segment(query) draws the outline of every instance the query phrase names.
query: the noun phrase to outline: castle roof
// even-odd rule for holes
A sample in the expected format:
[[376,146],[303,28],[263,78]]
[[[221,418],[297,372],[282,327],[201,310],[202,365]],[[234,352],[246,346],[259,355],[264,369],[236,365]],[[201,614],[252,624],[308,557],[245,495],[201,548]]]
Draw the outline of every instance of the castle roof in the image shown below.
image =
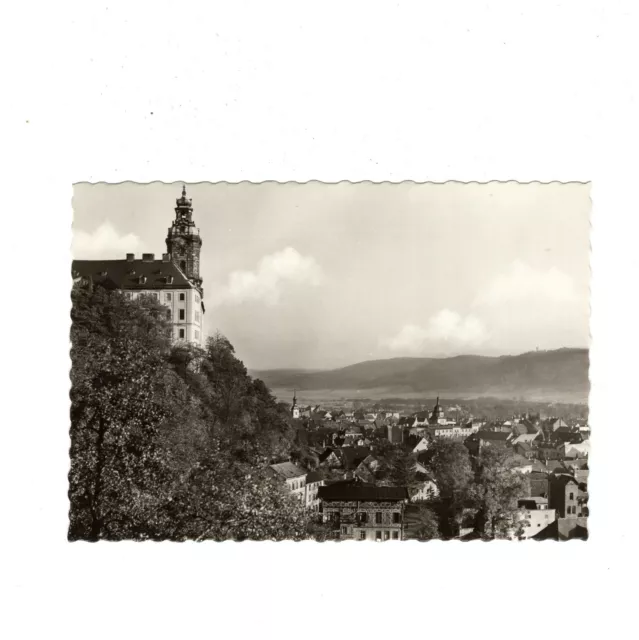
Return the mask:
[[130,253],[128,258],[117,260],[74,260],[72,264],[73,277],[89,279],[94,283],[113,289],[133,290],[176,289],[197,288],[173,262],[168,258],[156,260],[154,254],[143,254],[143,259],[134,259]]

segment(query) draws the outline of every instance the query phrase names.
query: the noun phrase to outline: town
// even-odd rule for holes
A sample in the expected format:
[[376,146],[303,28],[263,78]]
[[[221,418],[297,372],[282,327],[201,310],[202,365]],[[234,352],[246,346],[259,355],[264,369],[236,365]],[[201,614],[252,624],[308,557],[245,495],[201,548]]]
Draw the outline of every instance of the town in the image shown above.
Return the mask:
[[[321,521],[329,526],[331,538],[342,540],[401,540],[419,536],[419,507],[430,505],[438,512],[452,497],[451,486],[438,486],[435,456],[448,452],[468,459],[472,467],[480,467],[482,455],[488,451],[498,454],[504,467],[503,474],[519,474],[525,481],[520,484],[521,494],[510,497],[514,515],[504,537],[564,540],[587,537],[589,427],[586,421],[570,416],[561,417],[527,413],[491,420],[470,415],[459,404],[444,407],[437,397],[433,409],[407,414],[376,404],[354,410],[332,409],[299,404],[295,394],[290,409],[291,421],[296,430],[296,450],[289,461],[271,465],[272,471],[306,507],[321,514]],[[446,535],[452,538],[471,539],[477,535],[473,524],[474,510],[462,504],[458,527]],[[397,458],[404,459],[405,477],[395,477],[387,472]],[[431,531],[432,537],[440,537],[441,531]]]

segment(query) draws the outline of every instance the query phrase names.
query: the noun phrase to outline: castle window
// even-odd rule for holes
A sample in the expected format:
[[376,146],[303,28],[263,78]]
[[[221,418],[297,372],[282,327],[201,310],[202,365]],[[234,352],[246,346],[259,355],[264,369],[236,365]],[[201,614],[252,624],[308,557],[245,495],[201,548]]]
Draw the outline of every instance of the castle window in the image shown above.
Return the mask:
[[366,540],[366,531],[362,530],[361,532],[360,530],[360,540]]
[[185,295],[184,293],[180,293],[179,296],[179,300],[181,301],[185,301]]
[[179,312],[179,318],[181,321],[185,320],[185,311],[184,309],[180,309]]
[[179,331],[179,335],[180,339],[184,339],[185,335],[185,331],[184,329],[180,329]]
[[180,268],[182,271],[186,271],[186,261],[182,260],[181,262],[180,260]]
[[382,532],[380,531],[376,531],[376,541],[381,541],[382,539]]
[[170,293],[166,293],[165,295],[165,299],[167,302],[171,302],[172,300],[172,294]]
[[399,532],[393,530],[392,535],[393,540],[398,540],[399,538]]
[[393,523],[395,524],[399,524],[401,521],[401,514],[396,512],[394,513],[393,514]]
[[571,492],[569,495],[569,499],[572,500],[574,499],[574,493]]
[[375,517],[376,518],[375,520],[376,524],[381,524],[382,522],[382,512],[376,512]]

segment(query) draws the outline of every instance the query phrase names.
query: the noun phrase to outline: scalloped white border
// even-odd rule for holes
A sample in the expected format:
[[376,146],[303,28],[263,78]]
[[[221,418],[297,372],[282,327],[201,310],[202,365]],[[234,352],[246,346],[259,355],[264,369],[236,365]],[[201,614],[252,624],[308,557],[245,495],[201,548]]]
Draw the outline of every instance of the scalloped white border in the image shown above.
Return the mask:
[[[537,638],[545,633],[627,638],[636,555],[634,448],[637,346],[636,237],[637,74],[632,65],[638,5],[632,2],[425,2],[384,4],[326,1],[309,8],[293,2],[194,4],[109,3],[108,7],[78,2],[11,6],[3,39],[15,78],[4,106],[10,152],[4,174],[3,260],[7,281],[3,322],[4,391],[9,402],[3,424],[3,583],[8,594],[1,626],[6,637],[135,637],[269,637],[290,632],[312,638],[361,635],[364,628],[374,637],[425,635]],[[592,181],[592,395],[593,451],[591,539],[585,544],[492,544],[315,545],[311,543],[194,545],[70,545],[65,542],[68,405],[68,298],[72,183],[80,181],[169,181],[186,180],[459,181]]]

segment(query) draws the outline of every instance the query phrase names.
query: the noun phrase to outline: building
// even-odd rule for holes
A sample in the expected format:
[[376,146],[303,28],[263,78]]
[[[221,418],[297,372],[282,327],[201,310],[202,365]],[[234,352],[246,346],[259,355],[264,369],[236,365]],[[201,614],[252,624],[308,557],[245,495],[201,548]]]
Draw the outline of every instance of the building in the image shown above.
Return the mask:
[[471,455],[479,455],[484,448],[493,447],[500,449],[507,449],[510,445],[511,433],[496,431],[480,431],[467,438],[464,442]]
[[299,419],[300,417],[300,408],[297,404],[296,397],[296,390],[294,390],[294,394],[293,401],[291,408],[291,414],[294,419]]
[[377,541],[400,540],[404,539],[404,519],[405,507],[409,499],[408,490],[404,487],[379,487],[357,481],[342,481],[319,488],[319,496],[322,502],[322,510],[324,523],[331,523],[335,538],[342,540],[373,540]]
[[302,503],[306,504],[306,478],[307,472],[290,462],[281,463],[270,465],[271,471],[279,478],[285,481],[286,485],[292,494],[298,497]]
[[322,475],[317,472],[311,472],[306,475],[305,482],[305,505],[307,509],[314,511],[319,511],[320,504],[320,500],[318,495],[319,487],[324,486],[324,481]]
[[429,501],[439,496],[439,490],[434,480],[426,474],[418,473],[419,483],[414,490],[410,492],[410,501],[413,502]]
[[429,449],[429,445],[428,441],[425,437],[421,437],[419,441],[417,443],[412,450],[412,453],[416,454],[421,452],[426,451]]
[[550,494],[549,503],[551,507],[555,509],[559,518],[576,518],[581,515],[580,511],[579,496],[579,486],[574,477],[566,474],[558,474],[550,479]]
[[395,444],[402,444],[404,437],[403,429],[400,425],[396,425],[388,424],[387,427],[387,438],[390,443]]
[[192,218],[193,210],[192,201],[186,198],[186,190],[183,186],[182,197],[176,200],[175,219],[168,231],[166,242],[168,253],[162,254],[161,259],[156,259],[155,254],[147,253],[136,259],[134,254],[126,254],[124,259],[100,260],[73,260],[72,273],[75,281],[82,280],[111,289],[122,290],[131,301],[145,294],[153,297],[167,308],[167,314],[173,325],[172,336],[174,341],[183,341],[200,345],[204,343],[204,308],[202,281],[200,274],[200,255],[202,240]]
[[537,535],[556,520],[556,514],[555,509],[548,509],[548,498],[536,496],[519,500],[518,505],[522,513],[522,517],[527,521],[528,525],[523,530],[522,537],[527,539]]
[[444,410],[439,403],[439,397],[437,397],[436,403],[431,414],[429,419],[429,423],[433,425],[444,425],[449,423],[445,416]]

